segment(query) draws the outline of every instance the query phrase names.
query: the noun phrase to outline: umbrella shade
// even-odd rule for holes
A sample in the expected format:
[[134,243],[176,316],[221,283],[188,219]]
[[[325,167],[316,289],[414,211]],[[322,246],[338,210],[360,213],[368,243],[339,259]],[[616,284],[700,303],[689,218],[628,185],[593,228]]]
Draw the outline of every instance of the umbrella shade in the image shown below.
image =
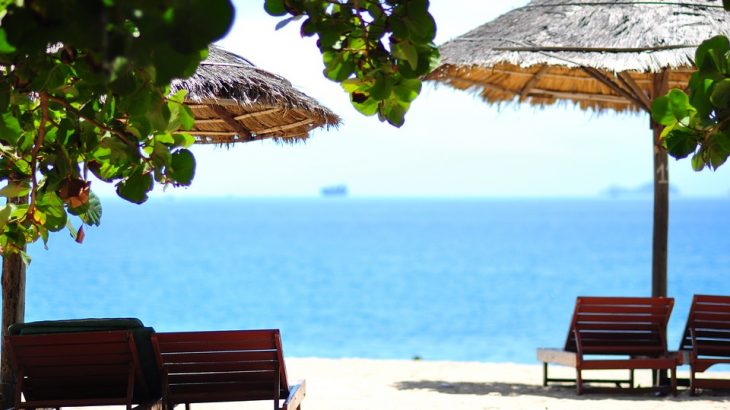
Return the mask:
[[730,33],[730,14],[724,11],[720,0],[653,1],[535,0],[444,44],[441,48],[442,63],[428,78],[456,88],[474,90],[487,102],[496,103],[517,100],[535,105],[549,105],[559,101],[573,101],[585,109],[606,110],[649,110],[653,97],[653,73],[667,72],[668,87],[684,88],[693,70],[692,61],[696,47],[704,40],[714,35]]
[[173,92],[183,89],[188,91],[185,102],[192,110],[195,120],[191,134],[195,135],[197,143],[225,144],[273,138],[285,141],[296,141],[306,139],[310,131],[319,127],[337,126],[341,119],[334,113],[310,97],[294,88],[290,82],[284,78],[255,66],[245,59],[211,44],[208,58],[202,62],[193,76],[183,80],[174,80],[171,86]]
[[[561,101],[577,103],[582,109],[628,111],[650,111],[653,98],[666,93],[670,87],[685,88],[693,70],[692,61],[696,47],[704,40],[715,35],[730,33],[730,14],[725,12],[720,0],[648,1],[604,0],[535,0],[446,43],[441,47],[442,63],[427,78],[459,89],[476,91],[488,104],[517,101],[539,106],[549,105]],[[659,137],[662,129],[652,122],[654,147],[654,216],[652,262],[652,295],[667,296],[668,183],[667,154]]]

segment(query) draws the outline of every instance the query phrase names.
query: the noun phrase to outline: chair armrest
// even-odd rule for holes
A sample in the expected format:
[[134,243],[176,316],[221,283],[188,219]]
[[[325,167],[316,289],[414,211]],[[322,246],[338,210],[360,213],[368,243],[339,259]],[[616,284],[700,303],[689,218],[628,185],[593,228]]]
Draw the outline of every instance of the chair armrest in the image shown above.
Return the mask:
[[306,393],[306,384],[305,380],[301,380],[296,384],[289,387],[289,395],[284,404],[281,410],[297,410],[300,406],[303,399]]

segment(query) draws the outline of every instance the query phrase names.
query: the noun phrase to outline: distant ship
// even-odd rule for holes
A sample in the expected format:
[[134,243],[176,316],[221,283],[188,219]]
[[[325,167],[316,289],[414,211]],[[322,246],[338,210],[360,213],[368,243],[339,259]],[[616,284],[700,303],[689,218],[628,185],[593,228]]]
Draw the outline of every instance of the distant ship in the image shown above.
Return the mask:
[[[653,198],[654,192],[654,186],[652,182],[650,182],[635,188],[629,188],[618,186],[612,186],[605,190],[602,194],[614,199],[648,199]],[[674,195],[679,195],[679,191],[675,186],[671,185],[669,187],[669,192]]]
[[344,197],[348,195],[348,189],[346,185],[332,185],[334,186],[329,186],[321,188],[320,192],[322,197]]

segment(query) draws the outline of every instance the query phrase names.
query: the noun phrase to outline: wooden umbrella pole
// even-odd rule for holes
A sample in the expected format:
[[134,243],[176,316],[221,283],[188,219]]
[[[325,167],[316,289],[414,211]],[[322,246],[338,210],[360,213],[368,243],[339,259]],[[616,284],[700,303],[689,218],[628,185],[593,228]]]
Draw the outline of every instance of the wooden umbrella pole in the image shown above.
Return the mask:
[[[2,409],[14,407],[14,394],[15,380],[5,345],[4,339],[8,332],[8,327],[15,323],[20,323],[24,322],[25,309],[26,266],[19,253],[2,257],[2,338],[0,342],[0,384],[2,388]],[[28,202],[28,197],[16,198],[14,202],[19,204]]]
[[[653,131],[654,171],[654,198],[652,254],[652,296],[667,296],[667,258],[668,236],[669,194],[668,155],[662,144],[660,137],[662,126],[652,120],[651,126]],[[653,98],[664,95],[668,92],[668,72],[665,70],[653,75]]]

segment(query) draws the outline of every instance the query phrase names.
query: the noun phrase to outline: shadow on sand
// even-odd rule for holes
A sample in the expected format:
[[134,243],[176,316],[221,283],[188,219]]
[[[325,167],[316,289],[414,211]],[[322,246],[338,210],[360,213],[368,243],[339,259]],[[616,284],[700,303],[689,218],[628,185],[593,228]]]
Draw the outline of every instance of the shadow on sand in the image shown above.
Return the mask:
[[[557,385],[546,387],[530,384],[495,382],[476,383],[472,382],[453,382],[433,380],[422,380],[420,381],[403,381],[395,383],[394,387],[399,390],[428,390],[440,393],[447,394],[510,396],[521,396],[526,395],[577,400],[586,400],[607,399],[636,401],[637,400],[656,400],[664,398],[650,392],[642,393],[632,393],[616,389],[615,393],[590,393],[578,396],[574,386],[563,386]],[[678,395],[674,397],[670,395],[666,396],[667,399],[687,401],[697,400],[730,401],[730,393],[726,391],[703,391],[701,395],[693,397],[685,390],[679,390]]]

